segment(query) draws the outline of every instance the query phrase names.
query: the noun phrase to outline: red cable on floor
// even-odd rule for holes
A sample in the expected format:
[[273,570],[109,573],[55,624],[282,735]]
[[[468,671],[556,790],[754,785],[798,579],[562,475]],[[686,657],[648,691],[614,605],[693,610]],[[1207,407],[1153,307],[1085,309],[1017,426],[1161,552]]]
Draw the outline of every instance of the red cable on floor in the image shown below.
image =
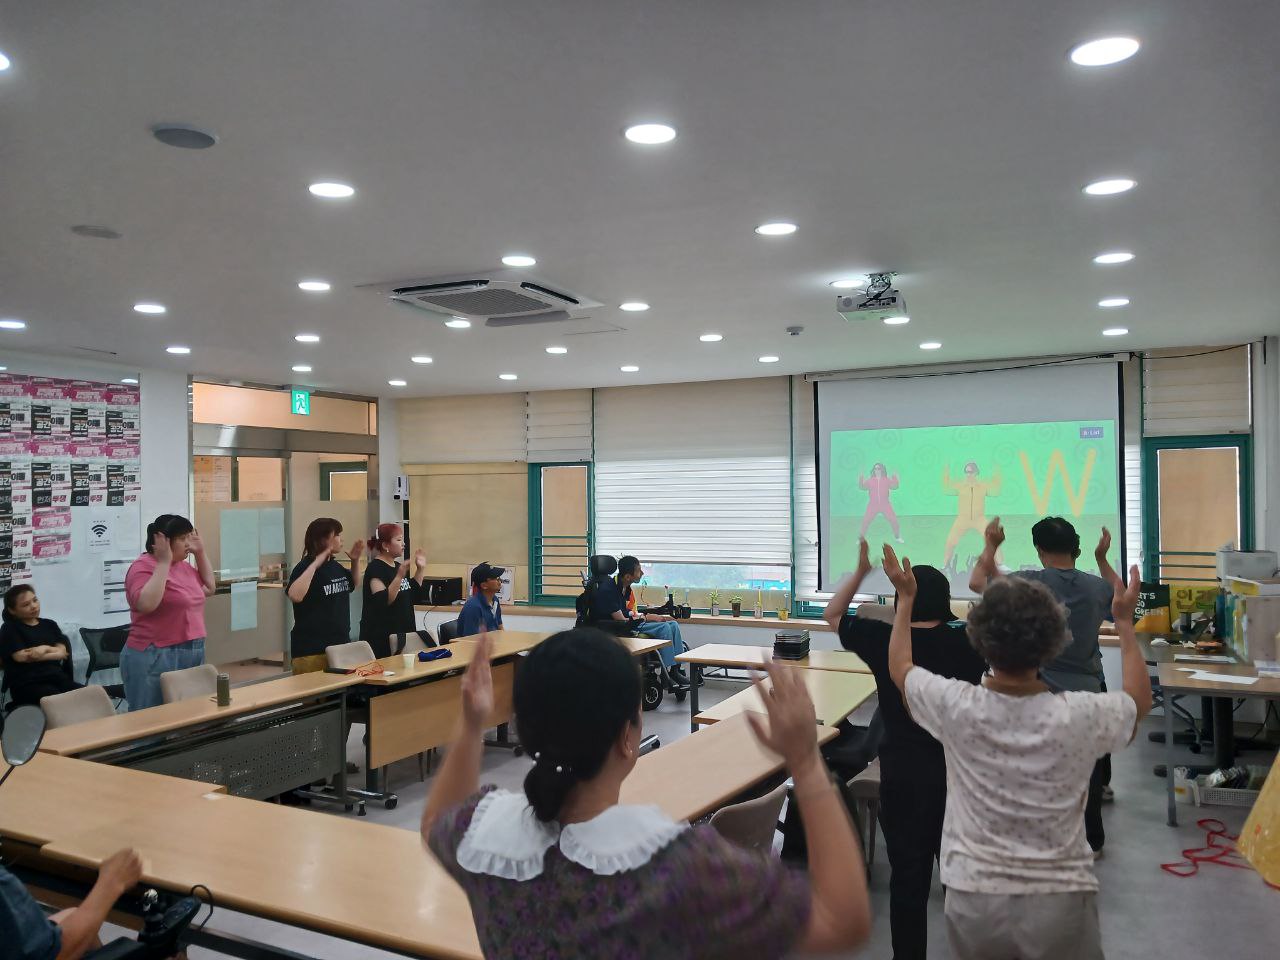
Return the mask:
[[[1254,870],[1253,866],[1240,854],[1235,845],[1238,836],[1228,834],[1225,824],[1216,818],[1207,818],[1197,821],[1197,825],[1206,831],[1205,847],[1185,849],[1181,853],[1186,859],[1178,863],[1161,864],[1161,869],[1177,877],[1186,878],[1197,875],[1201,863],[1212,863],[1231,868]],[[1274,889],[1280,889],[1280,885],[1266,884]]]

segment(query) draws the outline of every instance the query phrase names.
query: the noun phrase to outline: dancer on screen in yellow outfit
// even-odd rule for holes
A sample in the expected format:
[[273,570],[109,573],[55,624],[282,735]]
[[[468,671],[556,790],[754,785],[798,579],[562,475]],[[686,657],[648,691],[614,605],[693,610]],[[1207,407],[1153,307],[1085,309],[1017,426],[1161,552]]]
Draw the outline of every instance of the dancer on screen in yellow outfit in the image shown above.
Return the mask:
[[951,480],[949,465],[944,466],[942,481],[944,488],[948,495],[958,496],[957,516],[948,535],[945,546],[944,568],[952,569],[955,550],[967,532],[974,532],[981,540],[985,536],[984,532],[988,522],[985,510],[986,497],[1000,495],[1002,479],[998,469],[990,480],[980,479],[977,462],[969,461],[964,468],[964,480]]

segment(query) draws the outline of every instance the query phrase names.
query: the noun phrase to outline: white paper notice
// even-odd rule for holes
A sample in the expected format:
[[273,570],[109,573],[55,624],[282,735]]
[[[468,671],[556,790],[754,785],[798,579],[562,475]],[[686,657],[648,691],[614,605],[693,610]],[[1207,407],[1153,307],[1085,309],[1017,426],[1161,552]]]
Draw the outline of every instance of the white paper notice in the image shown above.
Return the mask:
[[1176,654],[1173,659],[1176,661],[1217,663],[1230,663],[1234,662],[1231,657],[1223,655]]
[[1258,677],[1239,676],[1224,674],[1220,674],[1203,671],[1197,671],[1190,674],[1190,679],[1202,681],[1209,681],[1227,683],[1241,685],[1252,685],[1257,682]]
[[109,551],[114,541],[114,515],[105,511],[95,510],[91,512],[87,538],[87,550],[92,553],[104,553]]

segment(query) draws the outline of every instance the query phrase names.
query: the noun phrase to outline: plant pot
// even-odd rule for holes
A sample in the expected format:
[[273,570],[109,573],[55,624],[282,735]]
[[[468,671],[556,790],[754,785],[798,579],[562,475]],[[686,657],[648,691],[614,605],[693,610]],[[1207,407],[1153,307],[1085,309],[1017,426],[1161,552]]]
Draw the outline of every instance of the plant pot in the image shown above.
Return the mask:
[[779,609],[777,612],[777,616],[779,620],[787,620],[789,617],[789,611],[785,609]]
[[714,603],[710,605],[710,612],[711,616],[720,616],[720,607],[718,603]]
[[740,602],[736,602],[731,604],[731,611],[733,617],[740,617],[742,608]]

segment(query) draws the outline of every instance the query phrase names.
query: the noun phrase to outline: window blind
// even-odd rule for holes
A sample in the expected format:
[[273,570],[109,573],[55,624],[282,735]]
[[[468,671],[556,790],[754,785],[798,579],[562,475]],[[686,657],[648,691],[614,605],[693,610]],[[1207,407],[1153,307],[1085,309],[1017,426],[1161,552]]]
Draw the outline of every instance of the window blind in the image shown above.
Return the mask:
[[397,401],[401,463],[460,463],[522,461],[526,459],[526,401],[524,393],[509,393],[408,399]]
[[608,554],[632,553],[649,562],[790,565],[791,539],[788,379],[761,379],[599,389],[595,393],[595,509],[597,549]]
[[1156,437],[1250,432],[1251,428],[1250,363],[1249,346],[1242,346],[1210,353],[1211,348],[1187,348],[1153,351],[1144,358],[1143,407],[1145,435]]
[[592,456],[592,392],[588,389],[539,391],[526,394],[526,447],[528,462],[535,463],[590,461]]

